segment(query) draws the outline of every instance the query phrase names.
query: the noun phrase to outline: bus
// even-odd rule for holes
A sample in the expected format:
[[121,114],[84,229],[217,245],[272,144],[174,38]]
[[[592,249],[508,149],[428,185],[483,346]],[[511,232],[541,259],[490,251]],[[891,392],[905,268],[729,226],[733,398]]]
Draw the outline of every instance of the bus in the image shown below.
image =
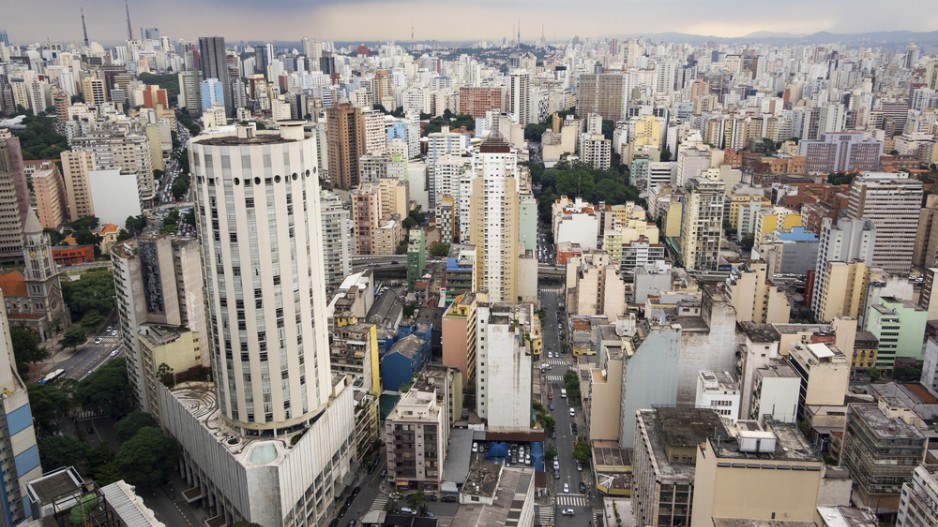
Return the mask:
[[42,385],[53,382],[59,377],[65,373],[65,369],[56,369],[43,377],[38,383],[38,384]]

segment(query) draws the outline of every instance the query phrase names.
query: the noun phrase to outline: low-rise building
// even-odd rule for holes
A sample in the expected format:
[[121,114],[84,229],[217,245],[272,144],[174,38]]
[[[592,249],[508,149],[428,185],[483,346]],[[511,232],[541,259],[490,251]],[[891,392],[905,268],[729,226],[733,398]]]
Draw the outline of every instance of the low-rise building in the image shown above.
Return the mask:
[[699,372],[697,383],[697,395],[695,404],[696,408],[709,409],[714,411],[728,424],[735,423],[738,419],[740,407],[740,392],[736,381],[729,372],[720,372],[703,370]]
[[900,527],[928,527],[938,525],[938,468],[921,465],[914,469],[911,481],[904,483],[902,488],[896,525]]
[[504,467],[500,464],[479,459],[471,468],[459,496],[460,506],[453,518],[452,525],[466,526],[499,525],[515,527],[533,527],[535,523],[534,504],[535,473],[530,467]]
[[403,395],[385,421],[385,441],[387,452],[388,479],[398,487],[426,489],[438,489],[442,478],[449,427],[446,417],[445,407],[440,405],[436,391],[427,392],[412,389]]

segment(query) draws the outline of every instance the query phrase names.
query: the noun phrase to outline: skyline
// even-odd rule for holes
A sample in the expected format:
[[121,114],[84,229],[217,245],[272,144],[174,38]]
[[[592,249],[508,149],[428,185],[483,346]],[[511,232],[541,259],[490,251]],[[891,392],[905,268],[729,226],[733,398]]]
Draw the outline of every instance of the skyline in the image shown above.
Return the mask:
[[[876,0],[834,1],[820,5],[809,0],[792,0],[785,11],[772,10],[767,2],[746,2],[742,0],[719,0],[720,9],[687,0],[664,0],[654,6],[668,6],[667,10],[646,8],[635,1],[610,5],[599,0],[580,1],[575,10],[557,0],[536,3],[531,0],[522,0],[506,9],[492,0],[483,0],[472,6],[456,8],[455,1],[431,2],[424,0],[354,0],[350,2],[327,0],[313,4],[307,0],[285,0],[269,6],[249,0],[209,0],[189,5],[182,0],[167,0],[158,4],[129,2],[134,35],[138,36],[141,27],[154,27],[174,39],[192,40],[207,33],[223,36],[233,42],[244,40],[298,40],[304,36],[338,41],[375,40],[409,41],[413,27],[416,40],[471,41],[515,38],[519,18],[523,42],[540,38],[542,24],[547,40],[581,37],[608,37],[675,32],[724,38],[737,38],[760,32],[808,35],[822,31],[845,34],[879,31],[933,31],[938,29],[938,16],[929,0],[909,0],[904,11],[890,13],[889,21],[867,15],[878,10]],[[80,11],[84,7],[90,40],[105,44],[126,40],[125,4],[119,0],[88,0],[82,4],[57,0],[34,0],[29,10],[8,12],[4,27],[12,42],[27,44],[51,39],[79,42],[82,38]],[[30,15],[37,12],[58,12],[54,20]],[[667,12],[680,13],[684,23],[662,15]],[[214,17],[211,32],[201,22]],[[585,10],[597,14],[593,17],[576,17]],[[450,24],[437,24],[437,20],[455,20]],[[492,23],[494,14],[498,15],[498,23]]]

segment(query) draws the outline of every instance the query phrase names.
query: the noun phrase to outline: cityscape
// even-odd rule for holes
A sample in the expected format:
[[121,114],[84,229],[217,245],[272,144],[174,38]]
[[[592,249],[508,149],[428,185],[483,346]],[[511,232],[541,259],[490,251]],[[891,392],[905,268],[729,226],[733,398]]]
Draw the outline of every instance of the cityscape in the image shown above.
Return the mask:
[[399,2],[382,17],[372,3],[229,2],[68,2],[37,0],[0,21],[0,527],[938,527],[938,34],[928,1],[912,0],[887,21],[860,15],[881,4],[819,5],[813,19],[770,20],[767,5],[688,6],[684,23],[671,16],[684,4],[571,11],[571,5],[506,6]]

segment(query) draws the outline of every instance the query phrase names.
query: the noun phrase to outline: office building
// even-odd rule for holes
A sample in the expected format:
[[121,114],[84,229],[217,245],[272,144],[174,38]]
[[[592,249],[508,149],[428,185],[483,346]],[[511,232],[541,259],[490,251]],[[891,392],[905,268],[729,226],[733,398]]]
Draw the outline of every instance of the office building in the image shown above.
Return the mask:
[[415,387],[404,393],[384,422],[385,433],[388,479],[398,487],[411,488],[423,490],[438,490],[443,477],[443,467],[445,462],[449,432],[448,411],[441,392],[420,390]]
[[61,158],[64,174],[64,187],[67,204],[68,218],[70,222],[83,217],[95,215],[90,189],[89,174],[95,168],[94,153],[88,152],[67,150],[62,152]]
[[696,270],[717,270],[719,263],[719,254],[723,231],[722,224],[725,195],[723,181],[697,178],[687,183],[680,239],[681,254],[685,268]]
[[[95,171],[117,171],[119,176],[134,181],[140,209],[150,208],[156,199],[157,187],[153,174],[153,166],[149,142],[146,136],[137,132],[96,131],[71,139],[72,151],[94,153]],[[126,216],[110,223],[122,223]],[[98,203],[98,213],[106,204]],[[92,200],[94,203],[94,192],[92,192]]]
[[915,468],[925,459],[927,439],[916,426],[908,423],[900,416],[890,414],[889,408],[880,408],[876,403],[851,403],[848,407],[846,428],[844,433],[841,454],[841,464],[848,468],[854,480],[853,500],[857,505],[868,507],[881,513],[898,512],[900,504],[899,498],[903,485],[911,482]]
[[[851,366],[851,356],[846,354],[835,346],[822,343],[807,344],[799,343],[790,348],[788,358],[789,364],[800,377],[800,387],[798,409],[798,421],[809,421],[810,407],[833,406],[842,406],[848,389]],[[847,351],[852,355],[852,349]]]
[[627,116],[628,89],[627,77],[619,73],[609,73],[607,74],[583,74],[578,77],[577,90],[577,115],[584,115],[591,112],[601,115],[604,120],[618,121]]
[[922,182],[912,178],[906,173],[866,172],[856,177],[850,188],[848,214],[849,218],[870,220],[876,227],[876,235],[871,266],[895,274],[908,274],[912,264],[917,228],[922,201],[923,191]]
[[[862,270],[863,274],[871,264],[878,234],[873,221],[842,218],[835,224],[827,217],[822,221],[821,234],[818,247],[817,261],[812,296],[812,308],[818,320],[829,321],[838,313],[848,316],[859,316],[851,313],[855,309],[849,306],[860,303],[851,301],[839,294],[845,290],[828,286],[829,270],[836,268],[841,270],[839,287],[843,287],[844,281],[854,277],[854,282]],[[834,295],[829,297],[834,306],[826,305],[820,301],[824,291],[833,291]],[[854,292],[858,293],[865,288],[861,287]],[[831,267],[831,263],[843,264]]]
[[897,527],[929,527],[938,524],[938,469],[921,465],[914,469],[911,481],[904,483],[902,487],[896,523]]
[[115,244],[111,251],[111,261],[118,307],[118,318],[127,361],[132,400],[136,407],[157,417],[160,415],[158,386],[162,381],[161,363],[171,367],[174,373],[183,374],[192,369],[210,366],[207,348],[203,354],[201,343],[207,336],[199,242],[193,238],[160,235],[139,237]]
[[928,268],[938,264],[938,196],[931,194],[925,196],[926,202],[924,207],[920,210],[918,220],[912,265],[919,268]]
[[732,304],[736,311],[738,322],[769,323],[789,323],[791,307],[785,292],[774,285],[767,271],[768,265],[762,262],[752,262],[742,265],[734,271],[726,281],[726,290]]
[[107,88],[103,79],[88,76],[83,79],[81,84],[84,103],[89,106],[99,106],[107,102]]
[[209,78],[201,81],[199,90],[200,94],[199,108],[206,109],[216,106],[226,106],[225,87],[219,79],[213,78]]
[[53,229],[58,228],[67,218],[67,208],[63,178],[56,164],[52,163],[43,163],[41,167],[34,171],[30,176],[31,187],[36,206],[36,212],[42,227]]
[[[205,241],[202,259],[208,317],[206,334],[215,383],[191,382],[160,390],[163,426],[183,445],[183,473],[192,487],[198,487],[212,518],[219,522],[248,521],[263,525],[306,526],[322,524],[336,498],[337,488],[351,472],[355,429],[352,390],[347,376],[333,377],[330,370],[324,272],[322,259],[318,173],[315,138],[303,132],[303,122],[289,122],[272,132],[258,132],[252,125],[238,127],[237,134],[197,137],[189,144],[200,239]],[[242,273],[242,264],[257,271]]]
[[[223,95],[221,99],[226,109],[227,117],[234,117],[235,111],[234,99],[231,95],[227,57],[224,37],[199,37],[199,57],[201,69],[202,79],[217,79],[220,84]],[[207,108],[211,105],[202,104],[202,108]]]
[[447,126],[442,126],[441,131],[429,134],[427,138],[427,156],[426,160],[429,201],[430,208],[434,208],[441,195],[451,195],[458,201],[462,198],[468,201],[469,195],[463,196],[460,192],[460,177],[471,165],[471,159],[463,157],[470,145],[470,137],[467,133],[451,132]]
[[477,306],[476,321],[476,377],[475,390],[477,415],[487,422],[486,430],[494,431],[527,431],[531,428],[532,356],[539,353],[542,345],[539,319],[535,315],[533,304],[482,303]]
[[520,278],[518,274],[519,256],[519,190],[517,154],[500,136],[494,135],[486,139],[473,157],[473,173],[470,214],[470,241],[476,248],[476,291],[485,291],[492,302],[517,302]]
[[522,128],[528,124],[534,123],[538,122],[538,115],[536,103],[532,98],[531,78],[530,73],[523,69],[519,69],[511,73],[509,77],[508,96],[508,111]]
[[928,312],[911,302],[890,296],[884,296],[871,306],[865,316],[865,330],[873,334],[879,341],[875,366],[880,369],[893,370],[894,366],[923,361],[923,343],[926,329]]
[[355,107],[349,104],[341,104],[326,110],[327,142],[329,179],[337,188],[349,190],[357,187],[360,181],[359,160],[365,153],[365,141],[364,126],[361,108]]
[[336,287],[351,273],[351,255],[350,214],[339,197],[335,194],[322,190],[320,197],[322,225],[324,267],[327,287]]
[[179,93],[177,103],[180,109],[184,109],[193,117],[197,117],[201,115],[204,110],[201,105],[201,96],[200,89],[201,79],[199,71],[191,70],[178,72],[178,77]]
[[[0,524],[10,526],[17,525],[32,514],[27,498],[27,483],[41,476],[42,470],[26,385],[17,372],[10,332],[11,326],[4,308],[0,306],[0,388],[4,394],[0,408],[5,425],[0,430],[0,451],[3,457],[2,492],[0,492]],[[0,293],[1,301],[4,293]]]
[[880,170],[880,159],[883,153],[883,142],[875,139],[870,139],[860,132],[825,132],[820,134],[820,139],[806,139],[801,141],[799,145],[799,155],[805,157],[806,169],[808,173],[821,173],[867,171]]
[[486,113],[490,111],[500,112],[503,108],[503,89],[499,87],[483,87],[461,86],[458,93],[459,99],[459,114],[469,115],[475,118],[485,117]]
[[601,134],[582,134],[579,143],[579,151],[580,161],[591,167],[595,170],[608,170],[611,165],[611,141],[607,139]]
[[4,220],[0,225],[0,260],[18,259],[22,255],[23,233],[23,227],[28,209],[29,197],[19,139],[15,137],[6,129],[0,129],[0,215]]

